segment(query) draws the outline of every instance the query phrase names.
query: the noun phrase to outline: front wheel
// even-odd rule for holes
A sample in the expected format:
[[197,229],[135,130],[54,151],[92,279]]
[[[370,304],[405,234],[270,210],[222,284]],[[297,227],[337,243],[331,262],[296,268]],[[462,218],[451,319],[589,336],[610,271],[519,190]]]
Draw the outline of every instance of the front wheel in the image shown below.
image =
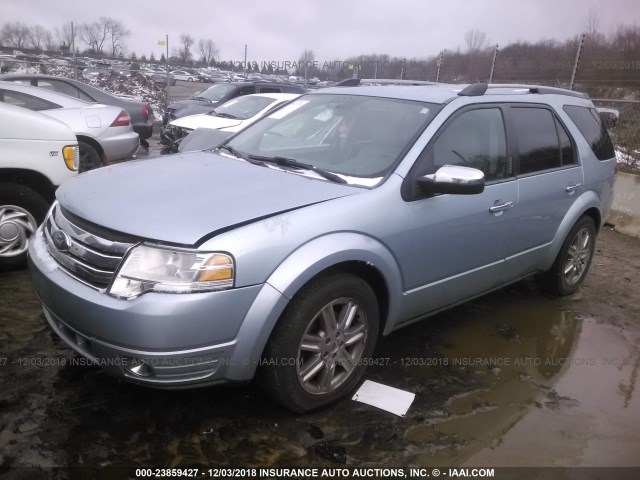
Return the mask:
[[537,277],[537,283],[541,289],[554,295],[565,296],[575,293],[583,282],[589,269],[595,248],[596,232],[595,224],[592,218],[584,216],[576,223],[565,240],[551,269]]
[[34,235],[38,225],[43,221],[48,209],[48,205],[44,198],[28,187],[23,185],[7,183],[0,183],[0,270],[19,268],[26,264],[27,251],[29,238]]
[[79,173],[87,171],[101,167],[103,164],[100,155],[93,146],[83,141],[78,141],[79,149]]
[[193,82],[193,78],[192,77],[188,77],[188,82]]
[[321,407],[337,400],[349,393],[362,377],[366,368],[366,360],[372,353],[377,339],[379,322],[379,310],[376,296],[371,287],[360,278],[350,274],[336,273],[312,281],[295,296],[274,329],[263,356],[258,374],[258,380],[264,391],[277,401],[292,410],[301,413]]

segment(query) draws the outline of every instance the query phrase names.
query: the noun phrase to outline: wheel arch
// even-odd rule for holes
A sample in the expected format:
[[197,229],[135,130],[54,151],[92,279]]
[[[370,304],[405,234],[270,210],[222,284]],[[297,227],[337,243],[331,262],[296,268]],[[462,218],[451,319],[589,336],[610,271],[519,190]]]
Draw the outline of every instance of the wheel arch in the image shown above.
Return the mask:
[[370,285],[376,295],[380,309],[380,332],[385,335],[391,332],[398,319],[402,293],[402,282],[399,266],[390,251],[377,240],[361,234],[349,232],[341,232],[327,235],[308,242],[289,255],[272,273],[250,308],[236,336],[237,342],[234,348],[234,357],[243,360],[227,370],[227,378],[233,380],[247,380],[252,378],[270,336],[290,301],[296,294],[310,282],[321,276],[337,272],[349,273],[358,276]]
[[30,188],[43,197],[47,201],[51,203],[55,198],[55,192],[56,188],[49,179],[43,174],[34,170],[14,168],[5,168],[0,170],[0,182],[5,183],[13,183],[25,186]]
[[84,142],[88,144],[94,148],[103,159],[105,158],[105,154],[103,148],[98,141],[91,137],[86,135],[80,134],[78,134],[77,137],[78,142]]
[[592,191],[588,191],[579,197],[573,204],[565,216],[556,232],[544,263],[544,270],[551,268],[567,236],[575,224],[584,216],[588,216],[594,221],[597,234],[602,226],[602,204],[597,194]]

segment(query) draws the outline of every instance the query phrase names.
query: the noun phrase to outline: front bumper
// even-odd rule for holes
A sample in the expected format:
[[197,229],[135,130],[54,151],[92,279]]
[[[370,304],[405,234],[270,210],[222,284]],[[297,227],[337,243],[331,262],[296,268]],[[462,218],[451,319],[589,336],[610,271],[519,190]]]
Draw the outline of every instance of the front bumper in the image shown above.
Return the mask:
[[164,126],[163,125],[160,136],[160,140],[161,144],[168,146],[171,152],[175,153],[178,152],[178,147],[180,143],[192,130],[168,124]]
[[[242,325],[257,297],[266,295],[279,302],[281,295],[267,284],[216,292],[192,294],[170,294],[148,293],[132,301],[116,299],[79,281],[62,269],[49,254],[40,229],[29,242],[29,269],[34,291],[42,303],[47,322],[60,338],[81,355],[115,375],[137,383],[160,388],[182,388],[234,381],[250,380],[258,363],[260,349],[250,348],[263,333],[258,322],[249,335]],[[137,375],[133,367],[143,362],[150,368],[151,375]]]

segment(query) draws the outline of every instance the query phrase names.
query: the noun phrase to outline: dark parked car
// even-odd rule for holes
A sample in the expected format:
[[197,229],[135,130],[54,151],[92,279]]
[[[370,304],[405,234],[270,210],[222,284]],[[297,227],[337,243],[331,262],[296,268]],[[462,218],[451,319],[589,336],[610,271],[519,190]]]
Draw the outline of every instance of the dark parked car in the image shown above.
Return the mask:
[[235,97],[251,94],[260,93],[305,93],[304,87],[286,83],[266,82],[230,82],[228,83],[218,83],[204,90],[197,93],[188,99],[177,102],[171,103],[167,108],[163,115],[163,131],[160,136],[161,142],[166,145],[170,144],[165,134],[165,130],[169,121],[189,115],[212,112],[217,106]]
[[55,91],[81,100],[119,107],[127,111],[131,119],[133,129],[139,136],[142,141],[151,137],[153,128],[149,117],[152,113],[149,105],[141,101],[124,99],[77,80],[67,78],[45,75],[23,74],[8,74],[0,75],[0,80],[23,83]]

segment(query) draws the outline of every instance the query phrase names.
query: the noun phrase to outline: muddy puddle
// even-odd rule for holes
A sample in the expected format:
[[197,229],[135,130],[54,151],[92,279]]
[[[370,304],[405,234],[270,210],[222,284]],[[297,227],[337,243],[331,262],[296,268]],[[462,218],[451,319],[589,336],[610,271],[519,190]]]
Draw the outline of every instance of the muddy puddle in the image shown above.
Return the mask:
[[[610,277],[601,272],[618,256],[615,248],[599,252],[590,282],[581,294],[569,299],[554,299],[541,295],[532,282],[524,282],[402,330],[383,340],[374,354],[380,365],[370,367],[365,378],[416,393],[416,399],[404,418],[347,399],[323,411],[301,416],[292,414],[270,401],[253,385],[166,392],[128,385],[94,367],[68,364],[75,355],[47,330],[25,272],[0,273],[0,358],[8,359],[0,367],[0,473],[18,465],[130,465],[164,467],[218,465],[239,466],[378,465],[415,466],[640,465],[640,401],[635,390],[640,362],[637,296],[632,301],[613,298],[633,290],[621,290],[607,295]],[[622,242],[611,232],[605,241]]]

